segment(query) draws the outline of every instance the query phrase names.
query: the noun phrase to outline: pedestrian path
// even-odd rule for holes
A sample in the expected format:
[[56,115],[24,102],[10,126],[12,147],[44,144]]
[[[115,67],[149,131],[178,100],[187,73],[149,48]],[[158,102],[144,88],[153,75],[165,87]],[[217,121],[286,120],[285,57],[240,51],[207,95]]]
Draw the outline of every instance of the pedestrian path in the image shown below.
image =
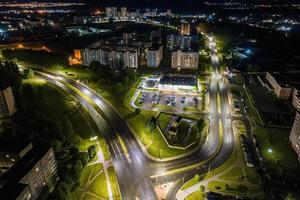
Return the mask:
[[104,157],[104,155],[101,149],[101,147],[99,141],[99,140],[96,141],[97,149],[97,160],[96,160],[93,162],[86,165],[89,166],[100,163],[103,164],[103,170],[104,172],[107,185],[108,192],[109,198],[109,200],[113,200],[113,194],[110,179],[107,169],[112,166],[111,163],[111,161],[106,161]]

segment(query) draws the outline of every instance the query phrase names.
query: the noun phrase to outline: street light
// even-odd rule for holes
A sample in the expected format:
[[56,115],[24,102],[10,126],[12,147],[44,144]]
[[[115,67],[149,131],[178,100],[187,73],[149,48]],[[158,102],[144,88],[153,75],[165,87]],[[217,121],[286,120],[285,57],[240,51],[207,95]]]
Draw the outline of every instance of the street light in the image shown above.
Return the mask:
[[269,148],[268,151],[270,153],[272,153],[273,152],[271,148]]

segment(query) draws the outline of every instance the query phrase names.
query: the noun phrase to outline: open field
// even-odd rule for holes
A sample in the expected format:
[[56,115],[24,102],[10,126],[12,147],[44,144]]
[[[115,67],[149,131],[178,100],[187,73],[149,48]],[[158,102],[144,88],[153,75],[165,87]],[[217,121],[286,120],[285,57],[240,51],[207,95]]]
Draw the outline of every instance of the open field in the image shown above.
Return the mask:
[[204,200],[204,198],[203,198],[201,193],[198,191],[196,192],[194,192],[188,195],[185,199],[186,200]]
[[107,186],[104,173],[103,170],[103,165],[101,164],[94,164],[96,165],[87,166],[83,171],[80,178],[80,182],[78,187],[74,190],[73,195],[76,199],[80,200],[81,199],[88,199],[91,195],[95,200],[108,199],[108,193]]
[[286,175],[288,174],[292,177],[300,177],[299,168],[300,170],[300,165],[297,159],[297,156],[291,146],[288,138],[290,133],[290,129],[278,128],[260,127],[254,128],[254,130],[261,149],[262,155],[265,159],[266,165],[270,169],[272,173],[277,174],[278,177],[284,174]]

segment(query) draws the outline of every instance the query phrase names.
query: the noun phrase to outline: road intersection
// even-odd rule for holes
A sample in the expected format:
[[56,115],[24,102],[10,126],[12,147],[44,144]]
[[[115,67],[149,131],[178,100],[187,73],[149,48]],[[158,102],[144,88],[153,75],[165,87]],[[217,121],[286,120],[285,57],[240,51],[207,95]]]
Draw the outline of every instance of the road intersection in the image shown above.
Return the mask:
[[[204,174],[222,165],[232,155],[234,144],[234,137],[232,129],[229,104],[228,99],[228,90],[221,71],[219,67],[219,60],[217,54],[215,41],[212,36],[208,36],[213,72],[211,77],[209,89],[210,101],[210,114],[205,116],[209,119],[209,132],[208,137],[205,143],[201,148],[191,155],[170,161],[164,162],[155,161],[145,155],[132,130],[113,106],[98,94],[87,86],[81,83],[54,73],[42,71],[36,71],[36,75],[60,87],[76,97],[79,101],[86,109],[95,121],[100,131],[103,135],[109,147],[114,167],[118,178],[122,199],[135,199],[135,198],[151,200],[158,199],[153,187],[157,184],[172,182],[174,183],[168,192],[167,199],[175,199],[176,193],[182,185],[196,174]],[[85,96],[89,98],[96,104],[96,108],[85,98],[70,89],[65,85],[70,85],[82,92]]]

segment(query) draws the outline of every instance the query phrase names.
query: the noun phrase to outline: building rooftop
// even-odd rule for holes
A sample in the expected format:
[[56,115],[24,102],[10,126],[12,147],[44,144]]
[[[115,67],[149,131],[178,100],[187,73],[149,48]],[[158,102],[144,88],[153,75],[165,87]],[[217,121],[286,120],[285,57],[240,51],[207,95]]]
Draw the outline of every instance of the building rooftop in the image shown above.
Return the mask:
[[177,76],[163,76],[160,80],[159,84],[168,85],[180,85],[193,86],[197,86],[197,79],[194,77]]

